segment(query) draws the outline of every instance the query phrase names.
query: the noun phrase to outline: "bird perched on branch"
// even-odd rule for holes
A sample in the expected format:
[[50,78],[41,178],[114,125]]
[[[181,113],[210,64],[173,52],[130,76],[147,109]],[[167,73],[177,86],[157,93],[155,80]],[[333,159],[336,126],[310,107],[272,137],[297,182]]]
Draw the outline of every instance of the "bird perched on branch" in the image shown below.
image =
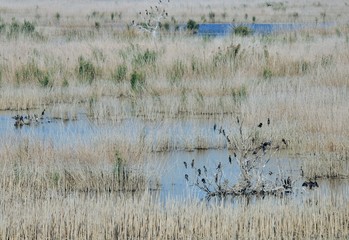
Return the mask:
[[201,169],[198,169],[198,176],[201,176]]
[[184,163],[185,168],[187,168],[187,164],[184,160],[183,164]]

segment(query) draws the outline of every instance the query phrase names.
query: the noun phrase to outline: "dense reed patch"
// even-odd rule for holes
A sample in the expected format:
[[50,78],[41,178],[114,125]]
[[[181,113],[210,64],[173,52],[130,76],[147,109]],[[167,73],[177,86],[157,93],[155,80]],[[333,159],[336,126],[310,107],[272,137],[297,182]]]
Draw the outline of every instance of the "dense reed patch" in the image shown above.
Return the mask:
[[[348,203],[343,195],[333,198],[319,199],[315,197],[305,198],[303,204],[285,201],[278,201],[274,199],[259,201],[254,204],[241,203],[236,206],[220,204],[207,204],[203,202],[192,201],[179,203],[170,201],[164,206],[155,200],[147,193],[140,197],[131,197],[106,194],[91,194],[87,196],[75,193],[65,197],[53,192],[49,192],[38,202],[36,198],[30,197],[23,201],[9,197],[8,191],[2,191],[1,196],[1,214],[6,220],[1,226],[0,235],[5,238],[13,239],[18,238],[90,238],[155,239],[174,238],[178,239],[187,238],[206,238],[219,239],[236,238],[253,239],[257,238],[266,239],[291,238],[348,238]],[[7,204],[11,204],[12,208],[6,208]]]
[[[82,192],[102,192],[137,191],[146,189],[147,181],[146,177],[129,159],[127,150],[120,151],[112,144],[105,144],[101,146],[94,145],[93,150],[89,145],[80,143],[75,144],[70,141],[70,145],[66,145],[54,144],[52,139],[48,142],[44,142],[26,137],[24,138],[8,138],[6,143],[2,142],[1,161],[2,174],[1,185],[1,189],[17,189],[21,192],[25,192],[42,195],[47,191],[56,191],[61,193]],[[136,161],[134,153],[132,160]]]

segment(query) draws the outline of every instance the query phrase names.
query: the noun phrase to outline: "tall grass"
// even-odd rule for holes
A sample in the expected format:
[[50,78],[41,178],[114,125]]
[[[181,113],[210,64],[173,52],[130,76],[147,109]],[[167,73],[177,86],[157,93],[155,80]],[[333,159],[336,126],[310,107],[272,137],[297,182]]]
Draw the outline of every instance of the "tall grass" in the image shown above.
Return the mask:
[[[292,4],[257,1],[249,3],[239,1],[227,2],[223,10],[220,1],[204,1],[199,4],[181,0],[168,3],[168,29],[154,38],[129,27],[132,20],[140,21],[138,12],[149,7],[146,2],[85,2],[83,7],[79,1],[61,1],[54,3],[48,1],[2,2],[0,25],[0,110],[12,110],[21,114],[42,112],[43,107],[53,123],[38,126],[49,129],[54,124],[76,120],[90,121],[92,135],[76,136],[75,132],[68,136],[61,136],[59,131],[42,141],[27,132],[37,126],[26,126],[8,133],[0,141],[0,216],[0,237],[8,239],[57,238],[108,238],[134,239],[195,238],[229,239],[326,238],[348,238],[348,203],[345,192],[330,196],[304,195],[298,199],[268,199],[236,204],[228,202],[213,204],[191,199],[186,202],[167,199],[165,204],[147,191],[152,173],[142,170],[150,153],[164,151],[225,148],[224,142],[210,136],[214,122],[228,129],[239,115],[248,126],[271,119],[270,135],[272,141],[280,140],[281,135],[287,142],[286,154],[303,159],[302,169],[305,177],[348,177],[348,90],[349,62],[348,27],[342,24],[346,20],[346,9],[341,1],[309,3],[296,2]],[[211,21],[249,21],[248,16],[259,22],[317,22],[324,20],[339,23],[336,27],[320,30],[308,30],[264,36],[251,35],[243,36],[234,35],[224,38],[200,38],[181,32],[170,32],[180,23],[186,24],[190,18],[196,22],[211,17]],[[171,133],[167,126],[185,119],[203,121],[208,128],[189,131],[182,127]],[[129,119],[137,119],[143,123],[165,124],[151,129],[136,124],[130,124],[129,129],[117,129],[118,123]],[[187,136],[182,139],[177,137],[182,134]]]
[[[236,238],[253,239],[258,238],[265,239],[288,238],[348,238],[348,204],[343,194],[334,200],[319,200],[311,197],[301,206],[294,202],[275,203],[275,200],[265,200],[252,205],[242,204],[238,206],[210,205],[202,202],[192,201],[182,203],[170,202],[163,206],[146,193],[140,197],[134,197],[100,194],[91,194],[86,197],[82,194],[73,193],[67,198],[53,192],[44,194],[39,202],[35,196],[27,197],[24,201],[12,199],[8,192],[2,191],[1,197],[2,215],[7,220],[1,223],[0,234],[3,238],[72,238],[76,239],[95,238],[147,239],[182,238],[202,238],[225,239]],[[339,197],[343,197],[341,201]]]
[[[217,119],[224,117],[234,119],[236,115],[243,115],[247,122],[251,124],[269,118],[275,123],[274,128],[290,141],[290,149],[295,153],[305,153],[323,151],[347,152],[348,140],[343,134],[346,130],[348,93],[347,69],[349,47],[342,36],[309,31],[297,33],[287,33],[279,35],[224,38],[208,40],[182,36],[158,39],[155,45],[153,38],[131,38],[129,43],[121,39],[116,45],[113,38],[102,36],[94,40],[77,40],[64,42],[58,52],[54,41],[36,42],[31,45],[16,45],[21,41],[33,41],[29,39],[18,39],[16,43],[7,40],[1,47],[8,59],[2,63],[2,86],[3,92],[0,96],[0,109],[35,109],[44,106],[60,109],[55,115],[60,117],[65,112],[74,112],[77,108],[87,109],[91,118],[97,120],[109,119],[118,120],[135,117],[154,120],[161,118],[194,117]],[[79,56],[83,56],[84,61],[79,61]],[[117,70],[115,77],[110,75]],[[30,52],[29,56],[21,53]],[[86,78],[88,83],[80,80]],[[134,94],[141,90],[142,94]]]

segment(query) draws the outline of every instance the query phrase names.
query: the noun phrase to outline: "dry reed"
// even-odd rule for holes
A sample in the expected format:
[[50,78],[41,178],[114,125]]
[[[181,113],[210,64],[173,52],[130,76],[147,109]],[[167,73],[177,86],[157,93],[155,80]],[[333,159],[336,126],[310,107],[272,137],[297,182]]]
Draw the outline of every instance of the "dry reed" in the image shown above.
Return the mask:
[[[95,136],[87,136],[64,143],[68,137],[58,135],[44,141],[37,140],[36,135],[21,135],[21,130],[4,136],[0,146],[0,165],[2,172],[0,182],[0,239],[55,239],[59,238],[80,239],[165,239],[213,239],[348,238],[349,220],[347,193],[343,191],[335,196],[302,195],[301,200],[258,200],[251,204],[211,204],[193,199],[186,201],[167,200],[165,204],[149,194],[147,190],[150,177],[157,174],[141,171],[150,152],[218,148],[225,147],[224,142],[199,129],[194,129],[192,135],[177,141],[165,125],[158,133],[145,134],[141,125],[133,124],[139,131],[131,137],[124,128],[119,132],[111,131],[119,122],[130,119],[165,121],[171,124],[172,119],[196,119],[222,124],[228,131],[231,122],[239,115],[246,125],[272,120],[271,136],[273,140],[283,136],[288,142],[287,153],[304,159],[303,169],[305,177],[348,177],[348,101],[349,51],[346,7],[342,1],[332,1],[330,5],[322,0],[316,3],[296,1],[291,4],[257,0],[247,3],[243,1],[226,2],[214,1],[189,2],[180,0],[169,4],[170,24],[185,23],[191,18],[197,21],[251,22],[253,15],[258,22],[337,22],[336,26],[328,29],[299,31],[267,36],[231,36],[223,38],[198,38],[185,33],[174,34],[163,32],[155,39],[128,27],[132,20],[138,20],[138,11],[150,7],[142,2],[94,2],[66,1],[53,2],[49,1],[3,2],[1,7],[0,30],[0,109],[21,112],[39,112],[44,108],[51,119],[61,121],[82,120],[81,114],[99,127],[110,124],[105,131],[94,132]],[[10,28],[13,23],[23,24],[25,20],[34,24],[35,30],[33,34],[22,32],[12,35]],[[188,129],[180,128],[177,133],[186,133]]]

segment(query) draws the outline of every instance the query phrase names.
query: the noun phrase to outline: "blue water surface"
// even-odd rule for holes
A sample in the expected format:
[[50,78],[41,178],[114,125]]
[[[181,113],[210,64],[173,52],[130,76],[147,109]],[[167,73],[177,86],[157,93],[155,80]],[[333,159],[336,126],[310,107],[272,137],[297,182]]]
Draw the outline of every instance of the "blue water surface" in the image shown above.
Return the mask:
[[203,24],[199,24],[199,28],[197,34],[200,36],[225,36],[232,33],[234,29],[239,26],[245,26],[252,30],[253,34],[257,34],[264,35],[269,34],[289,31],[293,31],[307,29],[322,29],[327,28],[334,25],[330,23],[319,23],[315,24],[311,23],[256,23],[246,23],[241,24],[231,23],[205,23]]

